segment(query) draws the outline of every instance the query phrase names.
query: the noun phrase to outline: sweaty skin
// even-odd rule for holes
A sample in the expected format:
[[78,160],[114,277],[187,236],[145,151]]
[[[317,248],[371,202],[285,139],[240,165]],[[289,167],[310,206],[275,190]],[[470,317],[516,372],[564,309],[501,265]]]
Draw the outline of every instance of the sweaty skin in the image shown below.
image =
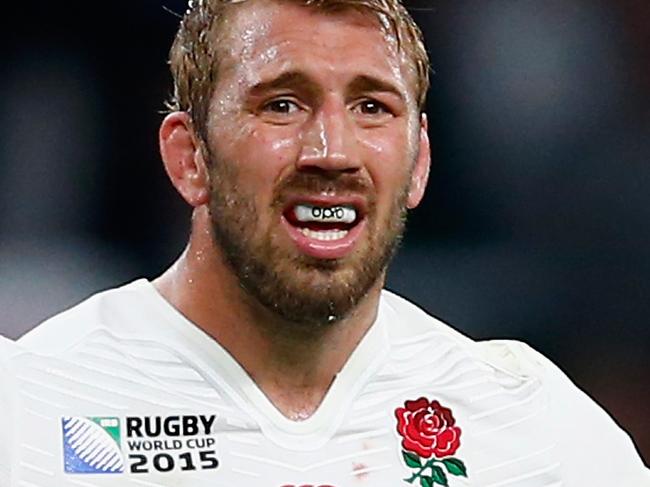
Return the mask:
[[[335,377],[375,319],[388,256],[403,227],[402,212],[420,203],[428,175],[429,151],[425,118],[418,113],[412,71],[374,15],[355,11],[326,14],[288,2],[252,0],[232,9],[226,46],[209,112],[207,141],[201,141],[194,132],[187,113],[169,114],[160,129],[161,151],[167,172],[178,191],[195,208],[189,247],[174,266],[154,283],[163,296],[232,354],[272,402],[287,417],[298,420],[311,416],[319,405]],[[341,242],[319,242],[297,236],[283,216],[288,204],[314,198],[330,207],[352,201],[365,211],[363,221]],[[237,263],[228,256],[228,245],[236,245]],[[300,323],[296,316],[312,317]]]

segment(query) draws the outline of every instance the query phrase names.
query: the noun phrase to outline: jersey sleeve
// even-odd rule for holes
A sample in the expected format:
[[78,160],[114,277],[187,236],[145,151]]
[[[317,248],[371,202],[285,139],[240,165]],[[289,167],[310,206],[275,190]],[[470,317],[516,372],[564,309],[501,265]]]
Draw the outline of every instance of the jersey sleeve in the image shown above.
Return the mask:
[[611,416],[590,397],[577,387],[561,369],[541,354],[525,344],[516,342],[517,355],[537,369],[547,388],[552,424],[547,426],[553,429],[561,454],[566,486],[603,486],[616,485],[622,487],[650,487],[650,471],[644,464],[630,436],[613,420]]
[[9,362],[15,351],[16,346],[13,342],[0,336],[0,487],[9,487],[12,461],[12,456],[13,433],[10,427],[12,423],[12,382]]

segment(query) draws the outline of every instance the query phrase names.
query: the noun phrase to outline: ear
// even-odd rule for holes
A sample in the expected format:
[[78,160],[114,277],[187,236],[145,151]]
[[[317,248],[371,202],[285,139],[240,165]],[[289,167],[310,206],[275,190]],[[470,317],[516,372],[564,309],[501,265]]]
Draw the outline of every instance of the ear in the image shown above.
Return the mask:
[[430,142],[428,136],[428,122],[426,114],[422,113],[420,121],[419,142],[419,148],[417,157],[412,175],[407,202],[408,209],[412,209],[418,206],[424,195],[429,176],[431,160]]
[[186,112],[175,112],[166,116],[161,125],[159,132],[159,142],[162,159],[167,173],[174,187],[191,206],[196,207],[209,203],[210,188],[209,173],[201,148],[201,144],[193,129],[190,117]]

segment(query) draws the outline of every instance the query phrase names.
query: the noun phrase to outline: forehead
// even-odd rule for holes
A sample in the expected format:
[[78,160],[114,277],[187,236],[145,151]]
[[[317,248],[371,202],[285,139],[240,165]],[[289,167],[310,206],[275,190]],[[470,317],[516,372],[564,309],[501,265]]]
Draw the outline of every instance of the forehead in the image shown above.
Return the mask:
[[222,43],[222,60],[220,64],[220,76],[235,72],[252,82],[259,81],[260,77],[282,68],[311,70],[323,75],[328,73],[343,77],[362,74],[390,78],[397,85],[405,85],[406,61],[397,47],[398,43],[393,34],[381,24],[378,17],[371,10],[343,9],[332,11],[323,11],[287,0],[252,0],[235,6],[225,21]]

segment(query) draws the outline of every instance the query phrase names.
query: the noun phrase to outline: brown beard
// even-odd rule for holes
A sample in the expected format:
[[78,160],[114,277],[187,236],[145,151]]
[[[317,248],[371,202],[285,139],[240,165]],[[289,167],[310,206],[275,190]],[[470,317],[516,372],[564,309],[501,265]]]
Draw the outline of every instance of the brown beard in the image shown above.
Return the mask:
[[[254,197],[243,190],[235,164],[210,158],[212,182],[210,208],[213,236],[228,265],[237,277],[242,288],[259,303],[285,321],[311,327],[335,323],[348,316],[383,275],[398,247],[404,230],[406,217],[407,186],[398,193],[385,220],[377,221],[376,202],[370,185],[359,176],[341,173],[295,172],[275,189],[273,204],[269,210],[277,217],[277,228],[259,229],[259,216],[254,204]],[[343,259],[329,260],[317,259],[277,244],[278,232],[284,231],[280,225],[280,216],[285,206],[285,197],[289,192],[301,194],[320,194],[324,192],[340,194],[363,194],[368,202],[366,238],[360,242],[352,254]]]

